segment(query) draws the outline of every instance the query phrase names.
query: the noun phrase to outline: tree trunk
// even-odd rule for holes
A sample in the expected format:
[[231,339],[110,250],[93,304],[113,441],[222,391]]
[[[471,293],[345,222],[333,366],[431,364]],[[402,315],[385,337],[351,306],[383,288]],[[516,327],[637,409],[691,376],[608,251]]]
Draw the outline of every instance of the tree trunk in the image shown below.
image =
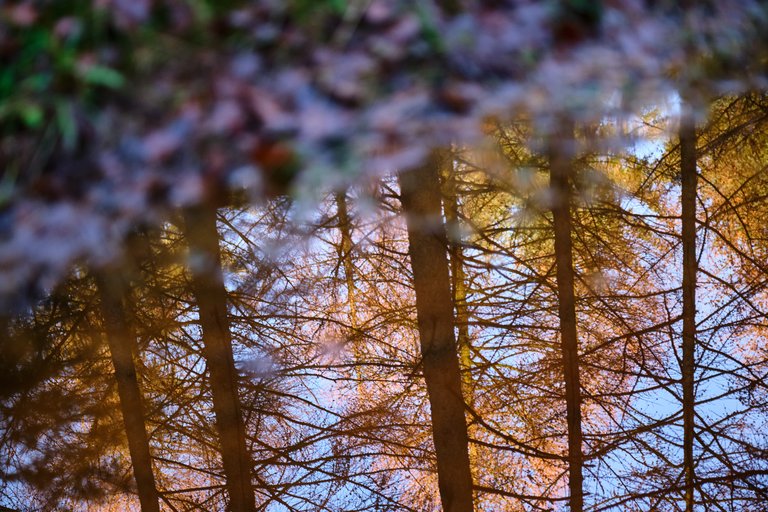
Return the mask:
[[351,225],[348,212],[346,194],[345,190],[336,193],[337,214],[341,239],[340,252],[339,256],[343,264],[347,294],[347,300],[350,326],[356,341],[358,336],[359,325],[356,307],[356,297],[357,293],[354,278],[354,267],[352,257],[352,250],[353,246],[351,232]]
[[583,468],[580,383],[577,329],[575,307],[574,276],[572,257],[571,224],[571,210],[572,196],[570,183],[573,175],[573,123],[564,123],[562,131],[553,133],[549,148],[550,174],[550,184],[554,197],[553,211],[554,233],[554,242],[556,261],[556,277],[562,354],[566,395],[568,443],[570,505],[571,512],[581,512],[583,508]]
[[436,452],[439,489],[444,512],[468,512],[473,510],[472,479],[469,460],[467,427],[461,388],[461,376],[453,329],[454,321],[448,262],[446,252],[446,235],[441,213],[441,194],[438,170],[439,158],[435,154],[426,165],[400,174],[400,183],[403,208],[407,220],[410,256],[414,282],[418,325],[424,377],[431,409],[433,436]]
[[127,288],[124,279],[119,275],[120,269],[113,269],[113,272],[102,274],[96,277],[107,340],[115,373],[120,406],[141,508],[142,512],[159,512],[158,494],[153,473],[151,456],[145,424],[141,393],[138,383],[134,358],[138,355],[135,334],[125,310]]
[[696,275],[697,271],[696,250],[696,191],[697,187],[696,154],[696,139],[695,124],[691,113],[684,110],[681,120],[679,136],[681,155],[681,179],[683,274],[682,290],[683,294],[683,309],[682,362],[681,374],[683,401],[682,405],[684,438],[683,443],[685,494],[685,512],[693,512],[695,479],[693,449],[694,443],[694,418],[695,396],[694,389],[696,318]]
[[247,449],[245,428],[242,417],[238,393],[238,379],[233,357],[230,327],[227,310],[227,294],[223,280],[218,232],[216,225],[216,208],[203,205],[185,211],[186,234],[191,254],[190,270],[192,291],[198,307],[204,347],[204,354],[209,373],[213,404],[220,444],[227,490],[230,498],[229,509],[234,512],[255,512],[255,501],[251,478],[251,459]]
[[[338,225],[341,237],[339,252],[339,257],[343,265],[347,295],[347,302],[349,321],[349,325],[351,329],[351,344],[356,363],[360,363],[362,356],[361,344],[362,340],[356,306],[357,294],[355,283],[355,271],[352,256],[353,245],[351,231],[351,224],[348,212],[346,191],[338,191],[335,196],[337,209]],[[363,397],[363,375],[360,365],[355,364],[355,375],[359,399]]]
[[452,289],[455,312],[456,329],[462,379],[462,386],[466,404],[473,405],[473,384],[471,372],[472,363],[471,342],[469,337],[466,280],[464,269],[464,259],[461,236],[458,231],[459,227],[457,186],[455,172],[452,165],[447,165],[444,183],[444,206],[446,222],[449,228],[448,235]]

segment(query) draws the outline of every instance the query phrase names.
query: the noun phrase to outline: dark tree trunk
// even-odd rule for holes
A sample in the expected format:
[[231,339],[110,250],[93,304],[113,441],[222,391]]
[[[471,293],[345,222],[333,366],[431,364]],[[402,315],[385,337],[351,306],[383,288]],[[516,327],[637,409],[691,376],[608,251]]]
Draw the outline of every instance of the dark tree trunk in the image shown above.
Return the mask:
[[441,195],[439,175],[439,159],[435,154],[424,166],[400,174],[403,208],[407,219],[410,255],[415,289],[417,316],[424,377],[431,409],[432,428],[437,460],[438,480],[442,504],[444,512],[468,512],[473,510],[472,479],[469,460],[467,427],[461,388],[461,376],[454,333],[453,307],[446,247],[446,234],[441,212]]
[[577,328],[575,306],[574,273],[572,258],[571,223],[571,205],[572,201],[571,182],[573,174],[573,125],[565,122],[562,131],[553,135],[550,144],[550,184],[554,198],[553,211],[554,233],[554,244],[556,260],[556,275],[562,356],[566,394],[570,503],[570,512],[581,512],[583,508],[583,468],[580,382]]
[[106,272],[96,277],[107,340],[115,373],[121,411],[142,512],[159,512],[158,494],[153,473],[151,457],[145,423],[141,392],[138,383],[134,358],[138,353],[134,329],[125,309],[127,289],[125,281],[120,274],[121,269],[113,269],[112,273]]
[[191,254],[190,276],[193,295],[198,307],[204,347],[204,354],[209,372],[214,411],[221,448],[221,454],[229,499],[229,509],[234,512],[255,512],[255,500],[251,477],[251,459],[247,450],[245,427],[243,421],[238,394],[238,378],[234,363],[231,340],[231,333],[227,310],[227,294],[222,276],[219,237],[216,225],[216,208],[204,205],[185,211],[186,234]]
[[685,512],[693,512],[695,478],[693,448],[694,444],[694,417],[695,397],[694,386],[696,331],[696,275],[697,271],[696,248],[696,191],[697,187],[696,154],[696,141],[695,124],[691,113],[685,111],[681,120],[679,137],[681,154],[681,178],[683,273],[682,291],[683,295],[683,308],[682,365],[681,372],[683,403],[682,402],[684,435],[683,444],[685,491]]

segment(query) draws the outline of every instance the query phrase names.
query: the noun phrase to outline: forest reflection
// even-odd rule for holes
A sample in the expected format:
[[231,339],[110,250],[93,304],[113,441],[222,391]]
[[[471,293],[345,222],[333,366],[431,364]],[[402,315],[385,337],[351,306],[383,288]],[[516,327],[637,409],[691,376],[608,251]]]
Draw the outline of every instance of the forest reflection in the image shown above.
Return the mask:
[[[215,192],[199,206],[169,212],[163,224],[133,226],[119,257],[103,265],[80,265],[32,304],[1,320],[5,340],[0,347],[2,503],[22,510],[434,510],[451,501],[460,510],[652,510],[704,509],[759,510],[766,497],[768,466],[762,434],[766,417],[765,293],[766,115],[768,100],[760,94],[713,101],[706,121],[694,126],[672,114],[649,110],[631,140],[610,120],[594,126],[566,122],[559,133],[541,133],[529,122],[498,124],[481,146],[436,151],[422,167],[328,191],[310,213],[286,195],[253,203]],[[660,151],[637,153],[638,140]]]

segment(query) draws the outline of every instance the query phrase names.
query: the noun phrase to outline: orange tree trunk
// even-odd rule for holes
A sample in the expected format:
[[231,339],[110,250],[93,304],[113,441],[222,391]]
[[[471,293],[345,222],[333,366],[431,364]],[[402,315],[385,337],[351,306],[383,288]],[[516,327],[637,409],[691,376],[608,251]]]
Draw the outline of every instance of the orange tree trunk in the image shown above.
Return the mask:
[[423,371],[431,410],[433,437],[436,453],[439,489],[444,512],[469,512],[473,510],[472,480],[468,450],[468,438],[461,384],[461,375],[454,332],[453,304],[450,284],[445,227],[441,213],[441,190],[438,171],[439,159],[436,154],[424,166],[401,173],[400,180],[402,203],[408,226],[409,252],[412,268]]
[[227,490],[229,495],[229,509],[234,512],[255,512],[254,492],[251,480],[251,462],[246,443],[246,436],[238,394],[238,379],[233,357],[230,326],[227,310],[227,294],[223,280],[215,207],[203,205],[185,211],[186,234],[193,262],[190,269],[192,290],[198,309],[206,362],[210,378],[210,384]]

